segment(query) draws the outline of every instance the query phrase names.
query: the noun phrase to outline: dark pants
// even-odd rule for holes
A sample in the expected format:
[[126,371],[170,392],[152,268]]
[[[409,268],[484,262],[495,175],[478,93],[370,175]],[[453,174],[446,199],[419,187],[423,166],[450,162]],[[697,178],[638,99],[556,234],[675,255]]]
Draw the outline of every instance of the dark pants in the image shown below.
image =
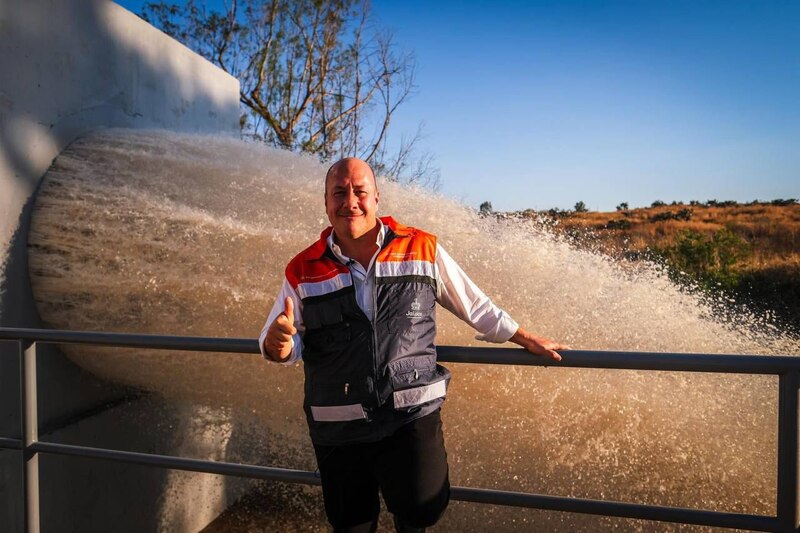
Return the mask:
[[326,513],[329,521],[337,531],[376,521],[380,510],[378,491],[382,493],[387,507],[402,523],[419,528],[427,527],[436,523],[448,505],[450,493],[447,459],[444,444],[439,410],[403,426],[392,435],[378,442],[335,446],[314,445],[322,483]]

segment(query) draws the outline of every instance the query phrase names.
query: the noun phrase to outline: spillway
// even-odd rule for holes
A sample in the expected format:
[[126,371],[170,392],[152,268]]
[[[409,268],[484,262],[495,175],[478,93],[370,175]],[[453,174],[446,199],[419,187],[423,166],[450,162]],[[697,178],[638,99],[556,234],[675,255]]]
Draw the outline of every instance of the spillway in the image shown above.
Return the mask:
[[[317,160],[226,137],[148,131],[104,130],[75,141],[55,160],[40,186],[29,233],[29,268],[35,300],[43,321],[53,328],[228,337],[256,337],[278,290],[287,260],[315,239],[327,224],[322,199],[324,167]],[[450,365],[454,377],[443,412],[452,484],[755,514],[775,512],[777,379],[763,376],[695,375],[650,372]],[[578,250],[537,223],[479,217],[472,209],[426,190],[379,180],[381,213],[432,232],[486,293],[528,329],[581,349],[726,353],[799,353],[799,340],[744,312],[729,312],[674,285],[657,265],[620,263],[600,254]],[[219,458],[294,468],[315,469],[302,411],[302,368],[272,365],[256,357],[64,346],[69,358],[102,378],[129,385],[178,404],[194,405],[198,423],[223,446]],[[439,527],[445,531],[475,530],[475,523],[495,531],[601,529],[640,530],[648,526],[638,521],[454,503]],[[271,513],[261,518],[287,530],[323,530],[320,496],[314,489],[260,488],[258,494]],[[478,345],[470,329],[441,310],[438,344]]]

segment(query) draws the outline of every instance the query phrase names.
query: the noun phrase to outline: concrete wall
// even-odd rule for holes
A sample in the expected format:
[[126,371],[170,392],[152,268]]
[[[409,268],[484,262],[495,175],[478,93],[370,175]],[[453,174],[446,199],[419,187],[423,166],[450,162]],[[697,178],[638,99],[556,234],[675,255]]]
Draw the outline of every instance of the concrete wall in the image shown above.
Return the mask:
[[[27,237],[30,213],[38,183],[56,155],[73,140],[89,130],[105,127],[156,128],[184,131],[235,133],[239,129],[238,81],[119,6],[107,0],[1,0],[0,5],[0,326],[37,327],[41,325],[32,299],[27,266]],[[40,422],[46,431],[62,427],[91,413],[128,392],[101,382],[71,364],[55,348],[41,347],[39,364]],[[0,436],[19,438],[19,400],[17,350],[15,344],[0,342]],[[0,450],[0,521],[3,531],[18,531],[21,521],[19,453]],[[122,480],[120,499],[136,485]],[[91,494],[76,495],[76,502],[91,498]],[[73,429],[71,434],[78,439],[83,429]],[[100,516],[97,530],[106,530]]]
[[[238,81],[116,4],[106,0],[4,0],[0,7],[0,177],[0,252],[9,261],[8,246],[20,228],[21,209],[30,198],[37,183],[53,159],[69,142],[88,130],[106,126],[163,128],[180,131],[235,132],[238,128]],[[18,322],[17,317],[9,316],[7,307],[0,310],[4,324]],[[4,287],[8,292],[17,280],[7,280]]]

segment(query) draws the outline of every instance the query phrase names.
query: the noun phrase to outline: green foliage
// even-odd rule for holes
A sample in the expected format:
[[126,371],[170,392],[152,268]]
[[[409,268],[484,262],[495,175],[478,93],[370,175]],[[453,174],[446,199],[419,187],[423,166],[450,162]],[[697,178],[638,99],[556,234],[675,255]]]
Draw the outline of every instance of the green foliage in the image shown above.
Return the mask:
[[547,211],[547,214],[551,217],[555,219],[560,218],[566,218],[570,216],[571,212],[567,210],[563,210],[563,211],[556,207],[557,208],[552,208]]
[[738,202],[731,200],[719,201],[715,199],[711,199],[706,201],[705,205],[709,207],[730,207],[737,206]]
[[627,219],[615,219],[609,220],[605,227],[608,229],[614,229],[627,230],[632,227],[632,223]]
[[668,211],[657,213],[649,217],[649,221],[653,222],[671,220],[687,221],[691,219],[693,215],[693,210],[685,208],[678,211],[679,212]]
[[491,215],[494,211],[492,205],[490,201],[484,201],[484,202],[480,204],[479,211],[479,212],[482,216]]
[[706,289],[714,290],[721,289],[726,290],[735,288],[739,284],[740,274],[736,268],[736,264],[746,259],[752,252],[749,244],[728,228],[723,228],[709,237],[699,232],[688,230],[681,232],[673,245],[659,251],[666,260],[676,278],[688,277]]
[[771,205],[782,206],[786,206],[795,204],[799,201],[798,200],[793,198],[788,198],[790,199],[776,199],[771,201],[770,203]]
[[588,209],[583,201],[579,201],[575,204],[574,208],[574,212],[579,213],[588,212]]
[[666,205],[665,202],[664,202],[660,200],[655,200],[651,205],[652,208],[664,206]]
[[616,206],[616,210],[619,211],[625,211],[629,209],[629,204],[626,202],[621,202],[620,204]]

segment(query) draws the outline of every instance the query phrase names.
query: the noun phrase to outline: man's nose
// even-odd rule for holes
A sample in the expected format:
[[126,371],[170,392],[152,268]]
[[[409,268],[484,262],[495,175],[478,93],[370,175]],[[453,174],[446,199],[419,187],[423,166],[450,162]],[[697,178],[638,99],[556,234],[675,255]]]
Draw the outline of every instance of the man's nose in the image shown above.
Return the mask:
[[352,191],[350,191],[345,195],[345,199],[344,199],[346,207],[352,209],[358,207],[358,196]]

